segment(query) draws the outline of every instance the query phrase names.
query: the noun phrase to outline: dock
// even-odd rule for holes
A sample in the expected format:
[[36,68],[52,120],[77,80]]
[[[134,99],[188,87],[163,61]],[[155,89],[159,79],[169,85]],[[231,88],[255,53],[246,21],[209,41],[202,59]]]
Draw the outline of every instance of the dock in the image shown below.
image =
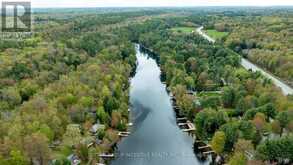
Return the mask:
[[180,126],[178,127],[184,131],[182,132],[186,132],[190,133],[195,131],[196,130],[194,124],[188,120],[189,119],[181,114],[180,113],[180,108],[176,103],[176,99],[173,94],[170,94],[170,98],[171,96],[173,110],[175,111],[176,115],[176,120],[178,126]]
[[130,132],[118,132],[118,136],[121,137],[128,137],[130,134]]
[[207,156],[207,155],[212,154],[216,153],[215,152],[211,150],[212,151],[207,151],[202,153]]
[[213,149],[212,150],[211,145],[207,144],[204,142],[199,140],[195,140],[194,147],[195,152],[196,152],[200,155],[201,155],[202,158],[206,158],[208,155],[215,154],[215,150],[214,152]]
[[[178,122],[178,126],[184,131],[182,132],[191,132],[196,130],[194,124],[188,120],[186,122],[182,123]],[[182,119],[181,117],[180,119]]]
[[191,123],[187,123],[188,128],[187,129],[183,129],[184,132],[191,132],[196,130],[194,124],[190,122]]
[[[184,132],[188,133],[194,140],[194,146],[193,148],[195,153],[197,157],[204,159],[203,160],[207,159],[207,157],[211,155],[213,160],[215,157],[215,151],[210,147],[212,146],[196,138],[195,134],[196,128],[194,124],[190,121],[189,121],[187,117],[183,114],[182,113],[180,108],[176,102],[176,98],[172,92],[170,92],[169,95],[171,99],[172,107],[175,113],[176,117],[176,121],[179,128]],[[185,93],[191,95],[196,95],[197,93],[198,92],[191,90],[189,90]]]
[[185,117],[180,117],[176,119],[178,123],[185,122],[187,122],[188,119]]
[[93,145],[94,147],[94,142],[92,142],[88,144],[87,147],[88,148],[92,147]]
[[115,157],[114,154],[110,153],[101,153],[103,154],[99,154],[99,157],[103,159],[110,159]]
[[179,109],[180,108],[176,105],[173,105],[174,110],[175,109]]
[[200,149],[211,148],[211,146],[209,145],[205,145],[207,146],[201,146],[197,148]]

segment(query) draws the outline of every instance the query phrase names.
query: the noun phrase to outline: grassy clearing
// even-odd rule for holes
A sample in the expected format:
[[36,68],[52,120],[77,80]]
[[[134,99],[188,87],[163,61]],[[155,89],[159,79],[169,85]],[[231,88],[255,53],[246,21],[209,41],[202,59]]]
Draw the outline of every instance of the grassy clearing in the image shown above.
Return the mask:
[[221,32],[214,30],[205,30],[206,33],[211,37],[215,39],[220,39],[228,35],[228,32]]
[[178,32],[186,33],[190,33],[196,30],[195,29],[194,27],[174,27],[176,28],[172,28],[171,31]]
[[221,94],[217,92],[199,92],[201,93],[197,94],[197,96],[202,97],[212,97],[210,96],[217,97],[221,97]]

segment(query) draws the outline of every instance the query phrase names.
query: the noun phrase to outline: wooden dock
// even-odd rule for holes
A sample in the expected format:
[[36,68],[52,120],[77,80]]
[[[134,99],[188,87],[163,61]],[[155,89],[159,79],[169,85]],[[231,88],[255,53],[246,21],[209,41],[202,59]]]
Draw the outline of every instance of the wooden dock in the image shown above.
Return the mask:
[[176,122],[186,122],[187,120],[187,118],[186,117],[183,117],[175,119],[178,121]]
[[189,132],[189,133],[194,131],[196,130],[194,124],[187,119],[188,118],[180,114],[180,110],[179,105],[178,107],[175,101],[177,100],[173,97],[170,98],[176,100],[172,102],[172,106],[174,111],[175,111],[176,115],[176,120],[178,126],[180,126],[178,127],[184,131],[182,132]]
[[187,123],[178,123],[178,126],[187,126]]
[[118,136],[121,137],[128,137],[130,134],[130,132],[118,132]]
[[115,157],[116,156],[112,153],[101,153],[103,154],[99,154],[99,157],[103,159],[110,159]]
[[178,123],[178,125],[181,129],[182,127],[183,132],[191,132],[196,130],[194,124],[191,122],[187,120],[187,122],[185,123]]
[[[186,116],[180,113],[180,108],[177,104],[176,102],[176,98],[172,92],[169,92],[169,95],[171,99],[172,107],[175,112],[176,117],[176,121],[178,126],[183,132],[187,132],[195,140],[194,145],[194,152],[199,158],[203,158],[203,160],[208,159],[206,158],[210,155],[212,155],[212,159],[216,158],[215,157],[215,153],[209,144],[207,144],[204,142],[197,139],[196,138],[195,134],[196,128],[194,124],[190,121],[188,119]],[[197,93],[197,92],[192,90],[188,90],[186,93],[190,95],[196,95]]]
[[94,147],[94,142],[92,142],[88,144],[87,147],[88,148],[92,147],[93,145]]
[[199,155],[201,155],[202,158],[206,158],[208,155],[215,154],[215,153],[211,147],[211,145],[207,144],[202,141],[199,140],[195,140],[194,149]]
[[173,105],[173,108],[176,109],[180,109],[179,106],[175,105]]
[[183,132],[190,132],[195,131],[195,128],[190,128],[186,129],[183,129]]
[[211,148],[211,146],[209,145],[205,145],[207,146],[201,146],[197,148],[201,150],[202,149]]
[[212,149],[211,151],[207,151],[202,153],[206,156],[210,154],[214,154],[215,153]]

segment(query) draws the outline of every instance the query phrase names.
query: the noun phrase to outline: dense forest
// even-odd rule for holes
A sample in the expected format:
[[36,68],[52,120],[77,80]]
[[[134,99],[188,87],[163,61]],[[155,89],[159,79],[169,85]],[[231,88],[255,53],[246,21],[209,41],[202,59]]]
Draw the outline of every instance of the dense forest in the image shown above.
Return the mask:
[[[97,153],[111,149],[112,143],[118,139],[116,130],[125,130],[128,119],[128,79],[135,64],[134,47],[130,42],[107,30],[105,26],[121,21],[130,16],[126,13],[122,18],[116,15],[92,16],[96,21],[85,19],[85,14],[75,18],[71,22],[66,19],[51,19],[46,15],[38,14],[36,19],[41,21],[35,28],[36,32],[21,40],[13,40],[1,43],[2,50],[0,54],[1,62],[0,66],[1,80],[0,96],[1,122],[0,126],[1,144],[0,164],[30,164],[34,163],[45,164],[53,160],[57,164],[71,163],[65,158],[74,151],[83,162],[98,162]],[[97,141],[98,146],[93,147],[88,150],[87,145],[93,141]],[[93,130],[93,124],[98,124],[98,130]],[[143,13],[130,13],[134,16],[143,15]],[[92,26],[99,24],[99,28],[92,30]]]
[[[203,140],[209,140],[213,148],[218,154],[223,155],[230,164],[246,164],[247,160],[245,156],[246,152],[255,153],[256,160],[282,161],[287,159],[292,160],[292,136],[288,136],[292,133],[292,124],[293,120],[292,111],[293,106],[291,97],[285,97],[272,85],[271,81],[264,77],[258,72],[254,73],[239,67],[240,56],[220,45],[212,45],[195,33],[181,32],[170,30],[172,26],[185,26],[188,24],[196,24],[194,17],[189,17],[183,20],[179,18],[177,23],[176,18],[150,21],[140,26],[135,26],[135,30],[140,34],[138,38],[139,42],[157,52],[160,56],[160,60],[165,78],[169,86],[175,95],[183,114],[193,120],[196,126],[197,130],[196,136]],[[194,90],[200,94],[190,95],[187,90]],[[146,27],[151,29],[146,31]]]
[[291,12],[280,11],[271,14],[261,13],[257,13],[252,16],[247,14],[239,15],[226,15],[222,17],[211,17],[211,21],[207,23],[207,28],[216,30],[220,32],[227,32],[230,34],[221,39],[225,45],[249,59],[249,60],[262,67],[279,77],[287,81],[292,87],[293,81],[293,74],[292,65],[293,61],[292,56],[293,43],[292,38],[292,25],[293,21]]
[[[134,42],[139,43],[153,51],[158,57],[162,72],[162,78],[176,98],[182,114],[195,123],[197,137],[209,143],[219,156],[224,157],[227,164],[262,164],[270,162],[286,163],[293,160],[293,97],[284,95],[266,78],[258,72],[247,71],[240,66],[240,56],[242,55],[280,77],[292,82],[293,78],[292,51],[292,10],[256,11],[252,12],[242,9],[237,10],[221,9],[187,9],[150,9],[146,10],[130,9],[122,9],[118,12],[84,10],[61,12],[40,11],[35,13],[35,25],[32,33],[26,35],[21,39],[0,40],[0,164],[10,165],[42,164],[71,164],[67,157],[73,153],[80,159],[82,164],[93,164],[100,161],[96,153],[110,152],[118,139],[117,131],[127,131],[129,100],[129,78],[136,65]],[[228,32],[225,36],[219,38],[217,44],[212,44],[196,33],[195,28],[205,24],[207,29],[213,29],[220,32]],[[253,158],[248,159],[247,153],[253,154]],[[196,91],[192,95],[187,91]]]

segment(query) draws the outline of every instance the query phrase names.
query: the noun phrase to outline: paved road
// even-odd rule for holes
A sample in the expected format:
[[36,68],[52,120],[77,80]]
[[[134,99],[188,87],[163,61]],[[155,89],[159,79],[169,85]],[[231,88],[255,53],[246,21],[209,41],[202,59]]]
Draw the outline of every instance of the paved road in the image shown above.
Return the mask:
[[202,26],[196,29],[197,33],[199,33],[201,35],[210,42],[214,43],[215,41],[216,40],[212,38],[203,32],[202,29],[205,27]]
[[[281,89],[284,95],[286,95],[293,94],[293,89],[289,86],[277,78],[260,68],[246,59],[244,58],[241,59],[241,64],[244,68],[248,70],[251,69],[253,71],[260,71],[263,75],[272,80],[275,85]],[[205,27],[202,26],[196,29],[197,33],[198,33],[204,37],[204,38],[213,43],[216,41],[201,30]]]

